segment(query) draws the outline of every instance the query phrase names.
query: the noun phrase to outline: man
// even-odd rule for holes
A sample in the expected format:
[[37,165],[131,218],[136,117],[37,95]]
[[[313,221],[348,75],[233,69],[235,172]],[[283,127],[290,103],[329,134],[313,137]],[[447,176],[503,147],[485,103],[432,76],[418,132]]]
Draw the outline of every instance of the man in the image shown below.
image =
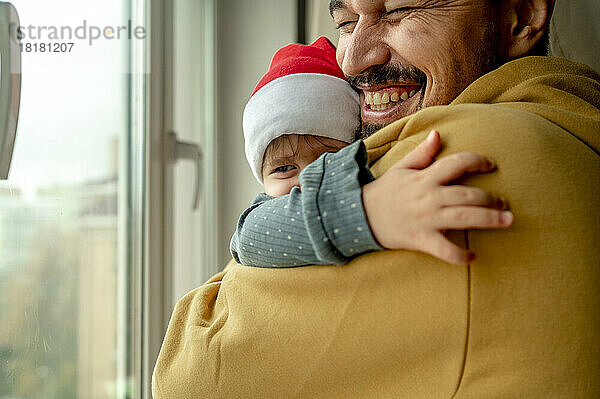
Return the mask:
[[[352,84],[361,90],[363,129],[374,173],[379,177],[435,128],[441,132],[446,154],[470,150],[493,158],[499,166],[496,173],[469,178],[467,183],[506,195],[515,214],[515,225],[507,231],[468,231],[450,236],[457,242],[475,250],[480,258],[468,267],[454,267],[425,255],[408,251],[383,251],[358,257],[347,266],[279,270],[248,268],[234,264],[180,301],[175,310],[155,369],[153,391],[156,398],[238,397],[257,398],[325,397],[330,398],[450,398],[525,397],[529,398],[600,397],[600,312],[600,248],[597,244],[600,221],[600,76],[586,66],[548,57],[526,57],[542,51],[554,2],[547,0],[386,0],[344,0],[331,2],[332,15],[340,30],[338,61]],[[393,219],[386,211],[389,191],[396,182],[393,172],[364,187],[363,199],[368,218],[382,222]],[[405,101],[393,101],[388,92],[408,91]]]
[[[424,107],[449,104],[470,84],[478,78],[507,61],[528,55],[546,55],[548,44],[547,26],[551,12],[552,4],[546,0],[522,2],[513,0],[508,1],[490,0],[426,1],[375,1],[331,0],[330,12],[340,33],[338,48],[338,61],[351,84],[362,91],[363,107],[362,118],[365,125],[364,136],[368,136],[383,127]],[[400,103],[395,108],[378,111],[371,110],[364,105],[365,94],[372,96],[384,96],[385,90],[395,86],[404,86],[412,90],[417,90],[417,96]]]

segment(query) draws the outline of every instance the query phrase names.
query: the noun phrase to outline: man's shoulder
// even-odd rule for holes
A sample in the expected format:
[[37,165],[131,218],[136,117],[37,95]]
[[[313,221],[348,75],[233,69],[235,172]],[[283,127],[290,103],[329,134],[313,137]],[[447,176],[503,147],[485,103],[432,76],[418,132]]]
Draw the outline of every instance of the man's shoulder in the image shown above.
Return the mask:
[[400,160],[426,138],[430,130],[438,130],[441,136],[443,149],[441,156],[454,152],[471,151],[490,156],[511,151],[542,151],[546,145],[545,140],[555,140],[559,136],[572,136],[558,125],[539,115],[522,109],[500,104],[460,104],[449,106],[433,107],[425,109],[409,118],[405,118],[386,127],[365,141],[372,164],[372,170],[375,176],[379,176],[396,162]]

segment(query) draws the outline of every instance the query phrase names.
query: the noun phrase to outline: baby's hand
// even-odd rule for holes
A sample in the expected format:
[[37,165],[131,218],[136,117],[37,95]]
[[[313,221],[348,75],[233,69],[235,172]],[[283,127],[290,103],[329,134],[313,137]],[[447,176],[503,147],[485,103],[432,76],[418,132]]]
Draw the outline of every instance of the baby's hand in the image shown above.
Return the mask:
[[468,172],[490,172],[496,167],[483,156],[466,152],[447,156],[431,164],[433,158],[440,149],[440,137],[438,132],[432,131],[426,140],[376,180],[364,186],[362,195],[365,212],[374,236],[381,246],[388,249],[404,249],[424,252],[451,263],[460,264],[470,263],[475,257],[474,253],[457,246],[447,239],[443,233],[447,230],[506,228],[512,224],[514,218],[512,212],[504,211],[504,201],[479,188],[447,184]]

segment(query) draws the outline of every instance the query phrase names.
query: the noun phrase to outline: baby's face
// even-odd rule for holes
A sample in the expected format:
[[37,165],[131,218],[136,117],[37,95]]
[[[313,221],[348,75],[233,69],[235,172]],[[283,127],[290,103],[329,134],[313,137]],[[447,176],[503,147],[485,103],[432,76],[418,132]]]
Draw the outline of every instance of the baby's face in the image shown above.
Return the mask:
[[266,194],[275,197],[289,194],[293,187],[299,186],[299,176],[301,171],[325,152],[335,152],[348,145],[345,142],[329,138],[317,136],[292,134],[280,137],[270,143],[265,153],[263,161],[262,171],[264,186]]

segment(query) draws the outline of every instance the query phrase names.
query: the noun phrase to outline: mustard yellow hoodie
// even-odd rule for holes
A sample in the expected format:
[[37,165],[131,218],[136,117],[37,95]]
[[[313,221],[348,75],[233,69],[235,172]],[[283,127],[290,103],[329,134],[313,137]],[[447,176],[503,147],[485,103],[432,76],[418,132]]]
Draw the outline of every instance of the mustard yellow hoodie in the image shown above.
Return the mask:
[[406,251],[382,251],[361,256],[345,266],[268,269],[245,267],[233,263],[215,277],[180,300],[175,308],[153,375],[154,398],[600,398],[600,78],[591,68],[559,58],[529,57],[511,62],[473,82],[451,105],[428,108],[392,124],[366,140],[376,177],[414,148],[434,128],[441,132],[444,148],[441,157],[454,152],[471,151],[483,154],[496,162],[499,170],[491,174],[472,176],[462,181],[508,198],[517,220],[511,230],[457,232],[451,238],[475,251],[479,258],[471,265],[462,267],[444,263],[427,255]]

